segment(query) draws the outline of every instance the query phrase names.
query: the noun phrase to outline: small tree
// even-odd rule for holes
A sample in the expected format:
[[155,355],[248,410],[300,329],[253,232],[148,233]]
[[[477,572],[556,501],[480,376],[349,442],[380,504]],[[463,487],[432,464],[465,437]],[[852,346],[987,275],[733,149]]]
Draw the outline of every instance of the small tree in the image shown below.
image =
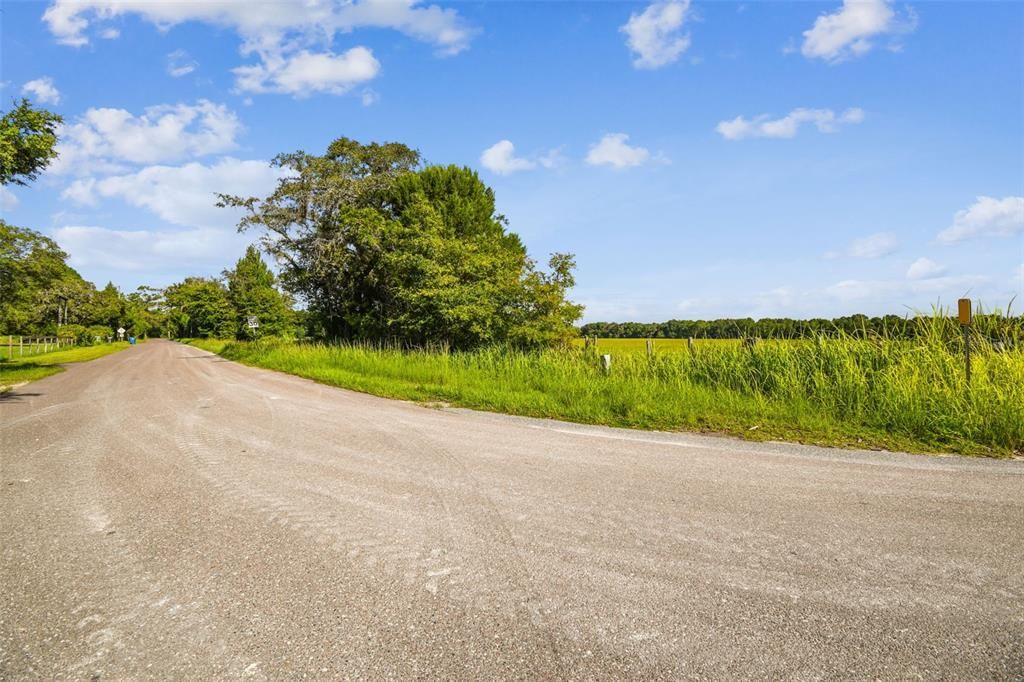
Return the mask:
[[[228,284],[228,297],[236,315],[237,325],[235,336],[240,339],[250,339],[265,335],[286,336],[293,334],[293,317],[290,301],[279,291],[275,288],[275,277],[270,269],[263,261],[256,247],[249,245],[245,254],[236,264],[235,269],[223,272]],[[256,329],[249,328],[248,317],[256,317],[260,326]]]

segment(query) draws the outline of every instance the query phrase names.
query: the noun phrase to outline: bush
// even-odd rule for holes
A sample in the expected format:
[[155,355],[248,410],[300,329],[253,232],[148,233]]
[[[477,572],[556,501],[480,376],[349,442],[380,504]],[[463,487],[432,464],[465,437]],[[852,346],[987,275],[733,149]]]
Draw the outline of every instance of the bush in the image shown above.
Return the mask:
[[62,326],[57,330],[56,335],[62,338],[74,338],[78,344],[83,344],[87,331],[85,326],[78,324],[67,324]]
[[79,343],[89,345],[106,342],[108,338],[114,336],[113,330],[105,325],[92,325],[86,329],[84,335],[80,338]]

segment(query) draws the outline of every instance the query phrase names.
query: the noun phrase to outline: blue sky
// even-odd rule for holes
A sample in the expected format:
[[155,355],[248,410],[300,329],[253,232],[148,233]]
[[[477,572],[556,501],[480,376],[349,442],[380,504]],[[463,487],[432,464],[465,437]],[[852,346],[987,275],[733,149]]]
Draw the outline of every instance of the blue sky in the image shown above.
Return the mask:
[[143,0],[52,2],[3,2],[1,78],[5,103],[23,94],[65,116],[61,160],[30,188],[6,188],[0,197],[4,219],[57,238],[85,278],[130,290],[141,284],[165,285],[190,274],[215,275],[234,262],[254,236],[235,234],[236,215],[213,206],[213,191],[265,195],[276,179],[266,160],[283,151],[321,152],[338,135],[369,141],[400,141],[420,149],[428,162],[472,165],[496,191],[499,207],[539,260],[554,250],[574,252],[579,266],[575,298],[588,306],[585,321],[900,313],[967,296],[1002,307],[1024,287],[1024,4],[987,2],[659,2],[339,3],[150,2]]

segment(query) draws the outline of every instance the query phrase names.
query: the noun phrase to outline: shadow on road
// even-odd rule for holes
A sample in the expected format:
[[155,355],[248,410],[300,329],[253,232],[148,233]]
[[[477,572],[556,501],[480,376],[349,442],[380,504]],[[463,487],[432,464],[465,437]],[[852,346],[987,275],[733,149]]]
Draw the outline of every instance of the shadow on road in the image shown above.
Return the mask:
[[45,394],[39,393],[35,393],[23,392],[12,390],[0,393],[0,402],[17,402],[27,398],[38,397]]
[[228,362],[228,361],[218,356],[214,355],[205,355],[201,356],[177,356],[177,359],[183,359],[190,360],[199,359],[211,361],[216,362]]

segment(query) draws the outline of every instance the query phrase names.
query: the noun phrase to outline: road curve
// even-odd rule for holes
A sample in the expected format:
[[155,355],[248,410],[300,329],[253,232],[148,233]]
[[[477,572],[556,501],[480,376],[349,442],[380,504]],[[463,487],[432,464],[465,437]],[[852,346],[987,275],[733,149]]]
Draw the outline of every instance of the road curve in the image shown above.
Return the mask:
[[853,452],[696,436],[637,432],[423,407],[325,387],[302,379],[231,363],[193,347],[152,341],[21,388],[0,399],[0,679],[441,678],[483,679],[890,678],[1020,679],[1024,674],[1024,465],[1013,462]]

